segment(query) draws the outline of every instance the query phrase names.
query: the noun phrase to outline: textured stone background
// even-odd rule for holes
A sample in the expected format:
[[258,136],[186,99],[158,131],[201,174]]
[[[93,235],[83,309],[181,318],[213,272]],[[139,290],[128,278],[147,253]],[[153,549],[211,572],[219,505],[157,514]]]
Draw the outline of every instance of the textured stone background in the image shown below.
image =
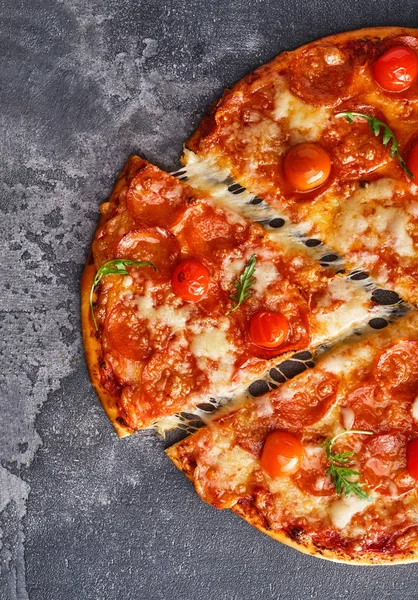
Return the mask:
[[103,413],[90,386],[84,362],[80,334],[78,286],[82,268],[97,221],[99,203],[109,194],[116,173],[133,150],[166,169],[174,169],[184,139],[189,135],[208,105],[230,84],[283,49],[292,48],[323,35],[368,25],[418,25],[416,0],[313,0],[208,0],[204,1],[110,0],[0,0],[0,150],[1,228],[0,344],[2,365],[0,371],[0,600],[147,600],[176,598],[180,600],[303,599],[417,599],[415,566],[370,569],[340,566],[306,557],[268,539],[228,512],[219,512],[202,503],[162,452],[162,442],[147,432],[119,441]]

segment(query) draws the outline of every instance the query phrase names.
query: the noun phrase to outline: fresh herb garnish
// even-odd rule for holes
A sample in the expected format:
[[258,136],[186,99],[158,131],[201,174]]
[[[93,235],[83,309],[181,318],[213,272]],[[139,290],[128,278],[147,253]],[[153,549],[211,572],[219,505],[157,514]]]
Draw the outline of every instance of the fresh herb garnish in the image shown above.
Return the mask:
[[90,303],[90,308],[93,321],[96,330],[98,330],[97,322],[94,314],[93,301],[93,293],[96,286],[100,281],[104,275],[116,274],[123,275],[127,275],[129,274],[125,266],[148,266],[154,268],[157,272],[157,269],[153,263],[146,261],[136,261],[128,259],[116,259],[107,262],[99,268],[96,274],[91,287],[89,299]]
[[326,439],[320,446],[325,447],[326,455],[330,464],[325,474],[331,477],[332,481],[335,486],[337,494],[343,493],[347,496],[352,493],[364,500],[371,500],[371,498],[364,490],[362,486],[363,484],[358,481],[352,481],[352,476],[357,476],[361,477],[361,473],[349,468],[351,458],[354,454],[353,451],[338,453],[336,454],[332,452],[332,446],[336,439],[344,435],[351,434],[372,435],[374,432],[358,430],[346,430],[329,439]]
[[410,178],[414,179],[414,176],[399,153],[398,144],[394,134],[387,124],[367,114],[356,112],[342,112],[335,115],[337,117],[344,117],[351,125],[353,122],[355,117],[359,117],[367,120],[370,128],[376,137],[383,131],[383,135],[382,142],[385,147],[391,142],[390,153],[390,158],[396,157],[402,169],[407,173]]
[[236,293],[230,293],[230,298],[235,302],[235,306],[227,313],[229,314],[237,310],[238,307],[248,298],[250,294],[248,290],[254,284],[255,280],[253,276],[255,272],[257,258],[255,254],[252,255],[244,269],[240,275],[238,280],[234,280],[234,286],[236,290]]

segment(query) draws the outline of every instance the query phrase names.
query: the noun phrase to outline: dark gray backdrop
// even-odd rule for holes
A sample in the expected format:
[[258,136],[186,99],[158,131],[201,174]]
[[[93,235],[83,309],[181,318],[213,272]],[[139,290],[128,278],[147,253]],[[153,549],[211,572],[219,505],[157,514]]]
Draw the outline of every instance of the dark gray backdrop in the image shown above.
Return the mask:
[[283,49],[291,49],[320,36],[370,25],[418,26],[418,3],[413,0],[287,0],[175,1],[140,0],[1,0],[0,5],[0,131],[1,227],[0,344],[2,363],[0,371],[0,598],[6,600],[145,600],[338,599],[417,599],[416,566],[368,569],[336,565],[301,555],[265,537],[230,512],[219,512],[199,501],[192,488],[163,454],[161,441],[148,432],[118,441],[88,382],[80,335],[78,286],[82,268],[97,221],[99,204],[109,194],[116,173],[133,150],[165,169],[175,169],[182,145],[210,103],[230,84]]

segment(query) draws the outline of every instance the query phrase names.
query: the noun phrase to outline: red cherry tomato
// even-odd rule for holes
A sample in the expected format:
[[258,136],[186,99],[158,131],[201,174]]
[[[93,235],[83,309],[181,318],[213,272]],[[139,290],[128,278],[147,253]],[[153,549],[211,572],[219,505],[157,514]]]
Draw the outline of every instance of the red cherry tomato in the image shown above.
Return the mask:
[[290,476],[298,471],[302,463],[304,455],[304,449],[300,441],[293,435],[284,431],[275,431],[268,436],[263,447],[261,458],[261,464],[263,468],[271,477]]
[[418,438],[416,438],[409,442],[407,446],[407,467],[408,471],[412,478],[418,480]]
[[401,92],[406,90],[410,87],[417,77],[418,73],[418,57],[416,53],[407,46],[393,46],[382,55],[375,63],[373,69],[373,76],[378,85],[387,91],[394,92]]
[[171,280],[174,293],[185,301],[193,303],[200,301],[207,293],[209,282],[209,272],[205,265],[199,261],[194,259],[187,259],[178,264],[174,269]]
[[323,184],[328,179],[331,169],[331,161],[329,155],[322,147],[317,144],[311,143],[301,143],[291,148],[286,154],[283,165],[285,178],[292,187],[298,191],[308,191],[316,188]]
[[412,148],[409,154],[407,161],[407,165],[408,167],[411,171],[414,176],[414,180],[418,180],[418,143],[416,143]]
[[263,348],[276,348],[283,344],[287,337],[289,329],[289,325],[287,319],[280,313],[265,311],[260,311],[252,315],[249,326],[249,336],[252,343]]

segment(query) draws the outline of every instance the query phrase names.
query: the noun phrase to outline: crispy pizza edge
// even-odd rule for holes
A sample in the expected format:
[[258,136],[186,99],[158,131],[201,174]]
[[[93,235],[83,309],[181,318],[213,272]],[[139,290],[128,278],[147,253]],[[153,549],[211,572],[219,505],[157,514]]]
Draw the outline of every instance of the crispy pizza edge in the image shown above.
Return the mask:
[[[135,430],[117,420],[120,416],[117,407],[117,396],[111,394],[101,383],[100,366],[102,354],[101,334],[95,330],[90,311],[90,292],[97,270],[93,259],[92,250],[90,249],[85,265],[80,284],[81,298],[81,325],[85,357],[91,382],[101,403],[103,408],[119,437],[124,437],[133,434]],[[108,201],[110,204],[118,202],[118,197],[124,187],[128,186],[136,169],[147,163],[138,156],[133,153],[127,160],[116,181]],[[94,232],[108,220],[102,214]]]
[[117,406],[117,397],[104,388],[101,382],[100,371],[100,364],[102,357],[101,335],[95,330],[91,316],[89,299],[90,291],[96,272],[96,268],[94,264],[91,260],[91,254],[90,254],[85,266],[81,281],[81,317],[82,331],[84,346],[84,352],[91,382],[101,403],[103,408],[116,431],[119,437],[124,437],[130,435],[136,431],[122,424],[118,421],[119,413]]
[[[290,535],[283,531],[273,531],[263,524],[263,520],[256,509],[252,504],[247,506],[247,509],[237,503],[229,508],[230,510],[261,532],[273,539],[280,542],[289,547],[302,553],[334,562],[346,564],[365,566],[386,566],[418,562],[418,552],[406,553],[392,557],[391,555],[382,553],[362,553],[357,557],[349,554],[340,549],[319,548],[311,542],[304,543],[294,540]],[[166,454],[176,467],[194,484],[194,469],[187,461],[183,461],[180,449],[185,440],[182,440],[165,450]],[[190,440],[191,436],[185,439]]]

